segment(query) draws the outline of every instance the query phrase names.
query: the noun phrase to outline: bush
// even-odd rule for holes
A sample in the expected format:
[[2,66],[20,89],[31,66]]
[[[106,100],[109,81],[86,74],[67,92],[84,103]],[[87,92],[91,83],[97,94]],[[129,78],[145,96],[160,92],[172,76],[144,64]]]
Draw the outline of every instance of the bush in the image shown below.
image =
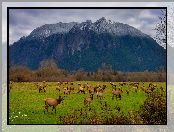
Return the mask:
[[140,117],[141,117],[145,125],[146,124],[167,124],[167,113],[166,108],[167,110],[166,105],[166,99],[164,95],[160,94],[157,92],[152,92],[145,101],[144,104],[144,106],[142,106],[139,112],[140,113]]
[[27,81],[31,82],[32,81],[49,81],[53,82],[60,81],[109,81],[107,82],[112,81],[116,82],[129,81],[134,82],[139,81],[158,82],[162,82],[166,81],[166,73],[164,72],[147,72],[149,71],[141,72],[120,72],[112,70],[112,67],[109,65],[104,65],[96,71],[94,72],[89,72],[85,71],[82,69],[76,70],[78,71],[69,72],[62,69],[58,68],[56,62],[55,64],[54,60],[43,60],[40,65],[39,69],[33,70],[31,70],[26,67],[20,66],[16,66],[10,67],[10,72],[9,77],[11,81],[21,82],[24,81],[24,82]]
[[25,67],[19,66],[15,66],[11,68],[10,67],[9,74],[9,79],[10,81],[19,82],[23,82],[32,81],[32,79],[33,79],[31,70]]

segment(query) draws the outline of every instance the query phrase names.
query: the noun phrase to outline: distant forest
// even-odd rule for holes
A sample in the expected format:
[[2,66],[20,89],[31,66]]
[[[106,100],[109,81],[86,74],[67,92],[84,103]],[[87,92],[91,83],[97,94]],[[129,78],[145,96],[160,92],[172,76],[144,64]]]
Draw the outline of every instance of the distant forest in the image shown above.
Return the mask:
[[70,72],[63,69],[58,68],[56,64],[53,60],[45,60],[40,63],[40,67],[36,70],[32,70],[26,67],[20,66],[10,66],[9,69],[9,79],[10,81],[19,82],[37,82],[44,81],[55,82],[60,81],[58,82],[65,81],[67,82],[72,81],[103,81],[122,82],[129,82],[127,81],[136,82],[142,81],[145,82],[166,82],[166,73],[165,69],[162,69],[158,71],[154,72],[149,71],[139,72],[125,72],[117,71],[113,70],[111,65],[104,64],[98,69],[94,72],[87,72],[82,69],[80,69],[76,71],[72,71]]

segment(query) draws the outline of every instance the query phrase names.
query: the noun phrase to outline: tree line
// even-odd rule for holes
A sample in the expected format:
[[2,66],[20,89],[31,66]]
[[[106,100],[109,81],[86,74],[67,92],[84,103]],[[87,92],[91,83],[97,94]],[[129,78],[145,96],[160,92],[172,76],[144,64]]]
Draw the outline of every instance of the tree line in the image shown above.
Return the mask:
[[166,72],[165,70],[161,70],[154,72],[149,71],[139,72],[124,72],[113,70],[111,65],[104,64],[94,72],[89,72],[82,70],[84,69],[79,69],[75,71],[67,71],[63,69],[58,68],[56,64],[53,60],[45,60],[40,63],[40,67],[36,70],[32,70],[26,67],[22,66],[10,66],[9,69],[9,79],[10,81],[19,82],[32,82],[49,81],[53,82],[62,81],[103,81],[122,82],[129,82],[127,81],[136,82],[142,81],[145,82],[165,82],[166,80]]

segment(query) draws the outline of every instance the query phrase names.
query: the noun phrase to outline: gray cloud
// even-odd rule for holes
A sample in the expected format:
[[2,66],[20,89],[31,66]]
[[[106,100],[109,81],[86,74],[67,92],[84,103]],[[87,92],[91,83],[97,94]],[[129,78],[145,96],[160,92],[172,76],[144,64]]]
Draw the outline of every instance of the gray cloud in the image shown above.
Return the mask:
[[89,20],[95,21],[100,18],[104,16],[106,19],[110,19],[110,20],[123,23],[128,24],[140,30],[145,33],[151,35],[152,37],[156,34],[155,33],[154,29],[156,24],[159,20],[158,17],[160,14],[160,9],[10,9],[9,18],[9,23],[10,37],[9,39],[11,44],[16,41],[19,40],[20,37],[29,35],[30,32],[34,29],[45,24],[51,24],[61,22],[73,22],[71,21],[80,22],[85,21],[91,19]]

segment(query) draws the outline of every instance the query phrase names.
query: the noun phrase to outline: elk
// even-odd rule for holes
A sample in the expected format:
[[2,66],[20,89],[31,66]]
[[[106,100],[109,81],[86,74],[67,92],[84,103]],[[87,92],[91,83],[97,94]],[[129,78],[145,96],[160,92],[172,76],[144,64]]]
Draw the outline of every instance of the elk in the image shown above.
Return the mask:
[[97,93],[97,91],[98,87],[94,87],[94,92]]
[[116,88],[112,90],[112,100],[113,100],[115,96],[117,100],[118,97],[121,101],[121,91],[116,89]]
[[72,91],[74,91],[74,87],[70,87],[70,91],[74,92]]
[[116,84],[113,84],[115,83],[110,82],[111,86],[116,88]]
[[119,85],[122,86],[124,85],[124,82],[120,82]]
[[79,91],[76,93],[84,93],[85,95],[84,87],[82,85],[79,87]]
[[46,85],[42,86],[44,85],[40,85],[37,83],[36,85],[39,91],[40,94],[41,91],[46,92]]
[[154,89],[158,86],[156,84],[151,83],[149,84],[149,88],[153,93]]
[[69,93],[70,95],[71,90],[69,89],[67,88],[69,87],[65,88],[64,89],[64,94],[68,95]]
[[86,83],[85,82],[84,87],[88,88],[88,83]]
[[163,93],[164,91],[164,89],[161,85],[160,89]]
[[144,91],[146,91],[144,92],[148,94],[152,92],[151,89],[147,88],[146,87]]
[[131,88],[134,90],[137,94],[138,87],[139,86],[135,86]]
[[63,82],[57,82],[58,87],[59,86],[63,85]]
[[103,97],[103,90],[101,89],[100,88],[97,92],[97,100],[98,98],[102,99]]
[[91,85],[88,89],[89,93],[91,94],[95,93],[93,92],[96,91],[97,87],[93,87]]
[[57,85],[56,90],[60,92],[60,86],[58,86]]
[[65,85],[68,85],[68,82],[64,82]]
[[102,85],[101,89],[102,87],[102,90],[105,90],[106,86],[107,85]]
[[46,88],[44,86],[40,85],[38,86],[39,90],[39,94],[41,91],[46,92]]
[[91,103],[93,99],[93,94],[90,94],[90,97],[86,97],[84,100],[84,105],[88,105],[88,107]]
[[61,86],[60,82],[57,82],[58,87],[60,84]]
[[56,114],[56,106],[61,103],[64,99],[60,96],[58,96],[60,97],[55,99],[53,98],[48,98],[44,99],[45,104],[44,109],[44,114],[46,109],[47,111],[48,113],[48,108],[51,107],[52,107],[52,112],[54,109]]

